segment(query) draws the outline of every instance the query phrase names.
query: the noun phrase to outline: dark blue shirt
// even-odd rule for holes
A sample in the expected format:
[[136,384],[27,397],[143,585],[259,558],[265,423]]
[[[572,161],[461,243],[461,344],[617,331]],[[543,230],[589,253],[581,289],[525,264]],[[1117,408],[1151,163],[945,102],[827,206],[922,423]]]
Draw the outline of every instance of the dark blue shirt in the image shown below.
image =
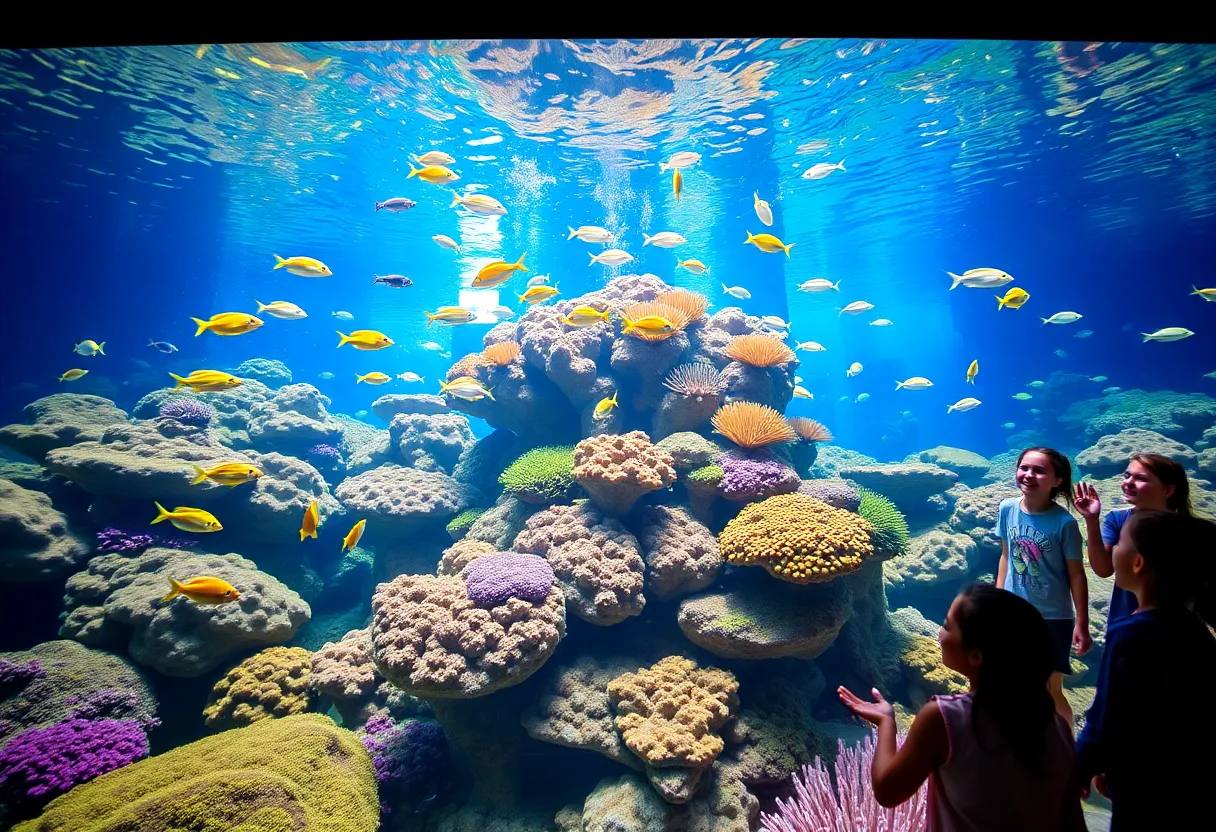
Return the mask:
[[1215,773],[1211,753],[1216,744],[1216,721],[1207,698],[1216,687],[1216,640],[1199,618],[1185,610],[1151,609],[1137,612],[1110,626],[1099,671],[1095,700],[1086,715],[1086,724],[1077,739],[1077,769],[1079,782],[1086,783],[1096,774],[1105,774],[1113,809],[1111,830],[1187,828],[1173,823],[1174,812],[1194,814],[1195,804],[1178,796],[1210,793]]
[[[1116,586],[1112,590],[1107,612],[1108,633],[1111,626],[1118,621],[1132,614],[1137,609],[1137,602],[1135,594]],[[1103,521],[1101,531],[1102,542],[1106,545],[1112,547],[1117,543],[1123,527],[1134,510],[1132,508],[1111,510]]]

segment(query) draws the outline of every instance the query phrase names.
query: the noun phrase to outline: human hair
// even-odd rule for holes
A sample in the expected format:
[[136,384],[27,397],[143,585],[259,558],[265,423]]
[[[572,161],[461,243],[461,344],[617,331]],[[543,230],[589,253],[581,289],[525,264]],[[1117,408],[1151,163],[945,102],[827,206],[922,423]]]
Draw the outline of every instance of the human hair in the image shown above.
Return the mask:
[[1151,574],[1149,578],[1157,605],[1162,608],[1185,608],[1197,613],[1208,625],[1216,627],[1216,524],[1205,519],[1162,510],[1139,510],[1130,515],[1125,530],[1137,552],[1144,560]]
[[[974,680],[973,706],[977,714],[982,712],[992,721],[1003,746],[1009,749],[1017,762],[1031,771],[1041,773],[1044,767],[1047,732],[1055,717],[1055,705],[1046,685],[1053,671],[1054,646],[1050,629],[1041,613],[1027,600],[987,583],[972,583],[960,593],[961,601],[956,616],[964,649],[977,651],[983,656]],[[973,720],[977,741],[982,742]]]
[[1019,467],[1026,454],[1036,452],[1044,455],[1051,461],[1055,476],[1061,479],[1060,485],[1052,489],[1050,499],[1055,502],[1062,494],[1065,498],[1063,504],[1066,509],[1071,507],[1070,497],[1073,489],[1071,463],[1065,455],[1051,448],[1035,446],[1026,448],[1020,453],[1014,470]]
[[1170,458],[1156,453],[1140,452],[1131,455],[1130,461],[1138,462],[1146,468],[1166,486],[1172,486],[1174,491],[1167,500],[1167,508],[1185,517],[1191,517],[1195,515],[1191,504],[1189,480],[1182,465]]

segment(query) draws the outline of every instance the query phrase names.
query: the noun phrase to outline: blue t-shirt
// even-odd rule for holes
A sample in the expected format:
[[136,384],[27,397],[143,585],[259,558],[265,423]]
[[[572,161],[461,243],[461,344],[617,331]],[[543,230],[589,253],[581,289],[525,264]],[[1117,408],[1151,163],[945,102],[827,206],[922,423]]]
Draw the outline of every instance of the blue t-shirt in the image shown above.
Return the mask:
[[1054,502],[1046,512],[1034,515],[1021,509],[1021,497],[1004,499],[1000,505],[996,533],[1007,544],[1009,557],[1005,588],[1031,602],[1047,620],[1074,619],[1071,591],[1066,560],[1082,560],[1082,543],[1077,522],[1069,512]]
[[[1107,613],[1107,633],[1112,625],[1132,614],[1137,608],[1138,603],[1135,594],[1116,586],[1112,590]],[[1119,538],[1123,527],[1134,510],[1132,508],[1111,510],[1102,523],[1101,534],[1102,542],[1108,546],[1114,546]]]

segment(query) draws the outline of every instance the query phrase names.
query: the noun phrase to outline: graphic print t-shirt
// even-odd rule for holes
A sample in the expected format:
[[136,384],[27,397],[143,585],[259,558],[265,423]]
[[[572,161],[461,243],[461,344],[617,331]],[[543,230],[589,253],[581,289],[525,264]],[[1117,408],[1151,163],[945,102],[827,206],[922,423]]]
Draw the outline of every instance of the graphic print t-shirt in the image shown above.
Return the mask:
[[1066,560],[1082,560],[1082,542],[1077,522],[1065,509],[1055,504],[1046,512],[1034,514],[1021,510],[1021,496],[1004,500],[1000,503],[997,534],[1008,546],[1009,560],[1005,588],[1031,602],[1046,619],[1070,619],[1074,617]]

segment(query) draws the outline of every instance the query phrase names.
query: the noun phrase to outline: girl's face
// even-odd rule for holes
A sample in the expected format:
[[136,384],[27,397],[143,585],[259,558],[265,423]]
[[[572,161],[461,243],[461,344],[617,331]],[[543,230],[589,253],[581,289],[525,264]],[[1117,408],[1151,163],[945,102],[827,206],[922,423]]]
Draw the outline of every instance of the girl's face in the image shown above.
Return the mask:
[[1112,551],[1112,557],[1114,569],[1114,579],[1116,586],[1129,591],[1133,591],[1140,585],[1145,563],[1143,558],[1138,551],[1130,533],[1132,523],[1128,522],[1123,526],[1119,539]]
[[971,678],[978,669],[983,658],[978,650],[968,650],[964,647],[961,629],[958,623],[958,613],[961,604],[966,603],[959,595],[954,600],[938,633],[938,640],[942,650],[943,664],[948,668]]
[[1131,460],[1122,476],[1122,491],[1125,498],[1131,505],[1144,509],[1165,509],[1169,499],[1175,491],[1174,486],[1167,486],[1147,467],[1137,460]]
[[1016,483],[1022,493],[1027,496],[1037,498],[1049,498],[1052,490],[1059,487],[1063,480],[1056,475],[1053,463],[1050,458],[1040,452],[1032,451],[1026,453],[1022,458],[1018,466],[1015,476]]

